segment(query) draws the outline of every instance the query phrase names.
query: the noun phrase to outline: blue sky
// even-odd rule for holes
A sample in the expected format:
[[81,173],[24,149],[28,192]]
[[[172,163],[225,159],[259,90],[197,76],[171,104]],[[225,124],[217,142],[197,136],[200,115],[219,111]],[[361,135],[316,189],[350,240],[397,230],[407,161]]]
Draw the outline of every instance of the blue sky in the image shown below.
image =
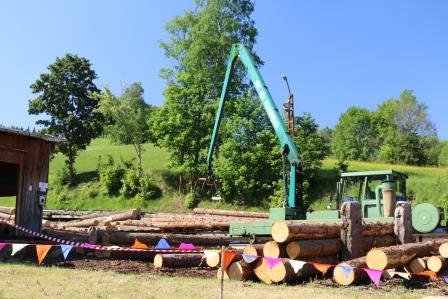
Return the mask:
[[[419,100],[427,103],[432,121],[437,125],[439,138],[448,139],[448,122],[444,121],[448,113],[446,96],[448,84],[448,1],[387,1],[383,0],[369,1],[344,0],[334,1],[259,1],[255,5],[254,19],[259,32],[256,50],[265,63],[261,71],[278,105],[286,99],[287,91],[281,76],[287,74],[295,96],[296,115],[310,111],[320,125],[333,127],[348,106],[357,105],[373,110],[383,100],[398,96],[403,89],[412,89]],[[26,1],[20,0],[12,1],[0,0],[0,123],[33,128],[36,117],[27,115],[28,100],[33,97],[29,87],[55,58],[68,53],[74,53],[89,59],[98,75],[97,86],[107,85],[116,93],[120,93],[121,85],[141,81],[145,89],[145,99],[149,104],[162,105],[165,82],[159,78],[159,69],[171,64],[158,45],[158,41],[168,39],[163,26],[173,17],[194,7],[194,0],[134,1],[96,0],[58,1],[54,0]]]

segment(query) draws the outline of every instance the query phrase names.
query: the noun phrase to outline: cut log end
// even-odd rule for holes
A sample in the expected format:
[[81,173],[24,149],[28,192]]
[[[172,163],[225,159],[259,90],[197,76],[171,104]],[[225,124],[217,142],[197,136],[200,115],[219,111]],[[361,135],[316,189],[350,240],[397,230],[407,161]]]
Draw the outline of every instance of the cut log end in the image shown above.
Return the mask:
[[405,268],[411,273],[419,273],[425,271],[427,268],[426,259],[424,258],[414,258]]
[[154,258],[154,262],[153,260],[154,266],[156,268],[162,268],[163,266],[163,257],[159,254],[157,254]]
[[448,243],[444,243],[440,245],[439,250],[440,255],[445,258],[448,258]]
[[279,242],[273,241],[269,241],[264,244],[263,251],[263,256],[274,258],[283,257],[286,255],[285,248],[286,247],[282,244],[277,243]]
[[387,255],[381,250],[379,249],[373,249],[368,252],[368,253],[366,257],[367,265],[369,269],[378,270],[383,270],[387,267],[388,261]]
[[252,267],[248,264],[243,261],[239,261],[231,264],[228,270],[228,275],[231,280],[237,280],[241,281],[253,278],[254,274]]
[[218,267],[220,264],[220,253],[218,252],[211,254],[206,258],[206,264],[210,267]]
[[437,273],[444,269],[446,265],[446,259],[440,256],[432,256],[428,258],[427,263],[427,267],[429,270]]
[[350,266],[347,264],[340,264],[335,267],[333,272],[333,276],[336,282],[342,285],[347,286],[352,285],[355,281],[356,277],[354,268],[350,269],[350,270],[341,268],[344,266]]
[[276,241],[280,243],[286,242],[289,236],[289,229],[287,224],[283,221],[279,221],[279,222],[274,223],[272,227],[272,236],[274,239]]

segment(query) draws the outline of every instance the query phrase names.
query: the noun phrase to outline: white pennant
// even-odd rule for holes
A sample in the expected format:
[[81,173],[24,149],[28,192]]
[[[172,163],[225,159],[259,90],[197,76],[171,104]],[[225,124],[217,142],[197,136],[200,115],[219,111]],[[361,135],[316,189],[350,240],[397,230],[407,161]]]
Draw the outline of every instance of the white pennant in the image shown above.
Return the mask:
[[218,255],[219,253],[218,251],[214,250],[204,250],[204,254],[206,258],[212,258]]
[[291,265],[293,269],[296,274],[297,274],[299,270],[300,271],[307,262],[295,260],[289,260],[289,262]]
[[387,271],[389,274],[391,278],[395,276],[396,275],[397,275],[405,279],[409,280],[411,277],[412,276],[408,273],[404,272],[399,272],[391,270],[387,270]]
[[17,252],[29,245],[30,244],[12,244],[12,251],[11,256],[15,255]]

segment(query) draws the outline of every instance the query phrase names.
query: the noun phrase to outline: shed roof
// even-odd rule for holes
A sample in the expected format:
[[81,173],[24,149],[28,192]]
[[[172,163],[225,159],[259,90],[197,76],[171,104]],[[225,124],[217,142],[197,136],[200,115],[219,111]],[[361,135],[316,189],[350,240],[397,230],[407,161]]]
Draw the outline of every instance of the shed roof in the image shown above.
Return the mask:
[[56,143],[64,141],[64,138],[60,137],[42,134],[38,133],[34,133],[17,129],[2,127],[0,127],[0,132],[4,132],[6,133],[24,136],[34,138],[41,139],[51,143]]

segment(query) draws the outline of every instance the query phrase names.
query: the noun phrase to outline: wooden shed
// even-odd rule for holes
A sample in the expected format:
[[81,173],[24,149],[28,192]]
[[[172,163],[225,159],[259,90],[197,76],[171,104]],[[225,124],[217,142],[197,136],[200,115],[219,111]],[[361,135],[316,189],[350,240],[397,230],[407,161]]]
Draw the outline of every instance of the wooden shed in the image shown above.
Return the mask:
[[60,141],[60,138],[13,129],[5,128],[0,128],[0,196],[16,196],[15,223],[30,229],[40,232],[42,224],[42,213],[45,202],[48,184],[49,158],[56,143]]

